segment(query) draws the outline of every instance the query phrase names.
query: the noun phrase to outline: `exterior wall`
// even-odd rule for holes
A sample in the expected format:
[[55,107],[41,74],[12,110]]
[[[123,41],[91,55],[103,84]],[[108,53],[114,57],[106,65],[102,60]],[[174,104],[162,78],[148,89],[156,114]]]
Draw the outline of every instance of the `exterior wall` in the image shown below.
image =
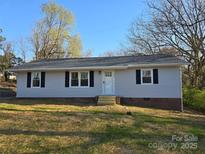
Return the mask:
[[[181,98],[181,86],[180,69],[176,67],[162,67],[158,68],[159,78],[159,84],[147,85],[136,85],[136,68],[129,69],[125,70],[115,70],[115,95],[122,97],[131,98]],[[46,73],[45,84],[45,88],[26,88],[27,82],[27,72],[23,72],[17,73],[17,97],[65,97],[63,98],[70,97],[94,97],[98,95],[102,95],[102,72],[96,71],[94,73],[94,87],[83,88],[79,88],[65,87],[65,73],[62,71],[50,71]]]
[[180,68],[168,67],[162,67],[158,69],[159,84],[144,85],[140,84],[136,84],[136,69],[120,70],[115,72],[115,89],[116,95],[124,97],[133,98],[181,98],[181,87]]
[[101,86],[102,81],[101,76],[96,70],[94,73],[94,87],[82,88],[69,87],[65,87],[65,72],[55,71],[48,71],[50,72],[46,72],[45,83],[45,88],[27,88],[27,72],[22,72],[17,74],[17,97],[53,97],[55,98],[60,97],[64,98],[69,97],[94,97],[100,94],[101,94],[102,89]]

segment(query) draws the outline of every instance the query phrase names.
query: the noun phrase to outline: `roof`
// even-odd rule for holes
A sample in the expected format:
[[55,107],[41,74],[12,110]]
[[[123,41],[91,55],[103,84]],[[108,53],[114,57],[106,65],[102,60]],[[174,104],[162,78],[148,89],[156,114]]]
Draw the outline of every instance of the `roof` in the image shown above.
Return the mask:
[[131,67],[150,66],[157,66],[184,65],[188,65],[185,61],[174,56],[158,54],[156,55],[150,55],[130,56],[124,56],[104,57],[95,57],[75,58],[51,59],[34,61],[17,66],[13,67],[10,71],[19,71],[38,70],[59,70],[80,69],[95,69],[106,68],[119,69]]

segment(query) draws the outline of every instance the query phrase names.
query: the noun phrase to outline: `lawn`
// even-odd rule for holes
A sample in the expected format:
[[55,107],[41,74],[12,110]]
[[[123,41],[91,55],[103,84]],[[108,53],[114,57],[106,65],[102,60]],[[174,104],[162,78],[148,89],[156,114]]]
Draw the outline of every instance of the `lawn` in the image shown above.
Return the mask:
[[[201,153],[205,152],[205,115],[203,115],[191,112],[180,113],[180,112],[141,108],[135,107],[127,107],[118,105],[112,106],[87,106],[59,105],[66,103],[59,100],[24,100],[0,100],[0,152],[3,153],[84,153],[94,153],[98,154],[103,153],[129,153]],[[178,140],[178,141],[172,140],[173,134]],[[189,139],[194,139],[194,140],[187,142],[187,135]],[[199,140],[195,140],[197,136]],[[183,140],[179,141],[180,137]]]

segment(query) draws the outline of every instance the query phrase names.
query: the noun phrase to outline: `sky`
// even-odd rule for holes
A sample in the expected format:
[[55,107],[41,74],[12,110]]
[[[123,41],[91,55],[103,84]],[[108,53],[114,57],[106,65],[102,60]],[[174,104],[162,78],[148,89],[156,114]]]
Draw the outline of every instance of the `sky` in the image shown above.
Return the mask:
[[[134,20],[139,19],[147,15],[147,11],[146,0],[55,0],[56,3],[61,5],[70,11],[71,11],[75,18],[75,23],[73,31],[80,34],[83,46],[83,51],[86,51],[90,49],[93,51],[93,56],[98,56],[102,54],[107,51],[116,51],[120,50],[121,46],[120,44],[126,43],[126,36],[128,32],[130,25]],[[3,35],[8,41],[16,43],[23,38],[29,38],[31,35],[36,22],[42,18],[41,6],[49,0],[0,0],[0,27],[3,31]],[[32,56],[29,51],[27,57],[31,58]]]

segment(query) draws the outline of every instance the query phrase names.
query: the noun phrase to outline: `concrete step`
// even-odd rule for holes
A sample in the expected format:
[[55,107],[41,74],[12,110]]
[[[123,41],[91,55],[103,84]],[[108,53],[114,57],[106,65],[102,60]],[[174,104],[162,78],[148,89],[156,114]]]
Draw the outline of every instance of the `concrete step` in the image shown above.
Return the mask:
[[106,99],[110,98],[108,99],[115,99],[117,97],[115,96],[105,96],[101,95],[103,96],[98,96],[98,98],[102,98]]
[[98,102],[102,102],[111,103],[116,103],[116,101],[114,100],[109,101],[111,100],[98,100]]
[[102,101],[98,102],[97,101],[97,105],[114,105],[116,103],[114,102]]
[[116,101],[116,98],[103,98],[99,97],[98,100],[99,101],[105,101],[103,100],[108,101]]
[[98,105],[114,105],[116,102],[116,96],[98,96],[97,106]]

